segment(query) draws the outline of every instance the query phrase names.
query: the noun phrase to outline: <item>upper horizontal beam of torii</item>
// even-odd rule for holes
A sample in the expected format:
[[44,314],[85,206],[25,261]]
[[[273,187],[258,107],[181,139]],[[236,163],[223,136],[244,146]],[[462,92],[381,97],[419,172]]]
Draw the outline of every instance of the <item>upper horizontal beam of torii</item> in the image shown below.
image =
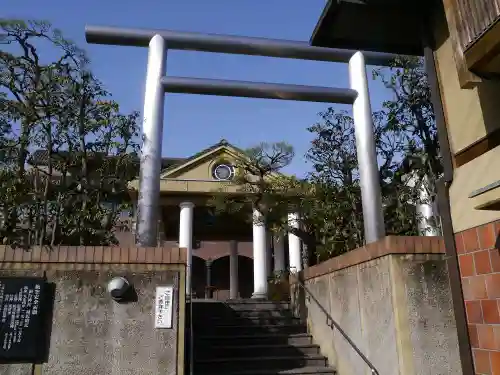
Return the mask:
[[[320,61],[347,63],[356,51],[352,50],[309,46],[308,42],[227,35],[198,33],[156,29],[128,28],[104,26],[96,26],[90,25],[85,27],[85,34],[87,43],[98,44],[143,47],[148,47],[151,38],[156,35],[160,35],[166,42],[168,49],[199,51],[220,53],[250,55]],[[364,51],[365,62],[369,65],[388,66],[393,62],[397,55],[385,53]]]

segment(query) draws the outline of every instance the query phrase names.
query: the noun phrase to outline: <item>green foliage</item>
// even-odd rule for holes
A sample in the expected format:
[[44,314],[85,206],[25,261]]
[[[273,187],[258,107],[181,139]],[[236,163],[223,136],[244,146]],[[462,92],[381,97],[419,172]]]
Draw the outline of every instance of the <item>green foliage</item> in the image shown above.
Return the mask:
[[[428,200],[422,201],[419,192],[424,185],[432,199],[435,194],[435,182],[442,172],[436,128],[428,84],[421,60],[416,58],[407,59],[399,58],[388,70],[378,69],[374,71],[374,78],[381,80],[393,94],[394,98],[385,102],[381,111],[374,113],[375,137],[385,221],[387,234],[402,235],[418,235],[418,222],[423,219],[416,213],[415,204],[432,202]],[[306,221],[311,221],[310,227],[314,229],[318,244],[316,252],[317,259],[324,259],[351,250],[364,244],[362,209],[353,119],[347,112],[339,112],[331,108],[321,114],[321,121],[308,129],[315,136],[307,157],[314,167],[309,180],[318,186],[320,205],[309,202],[305,203],[302,208]],[[409,183],[411,179],[415,180],[413,184]]]
[[[278,143],[263,143],[243,151],[242,155],[235,161],[236,174],[234,179],[214,195],[210,203],[216,210],[217,214],[244,212],[249,222],[253,220],[252,210],[257,209],[262,216],[257,220],[263,220],[271,228],[277,226],[277,221],[282,221],[283,213],[286,208],[288,198],[282,194],[283,185],[288,187],[288,178],[279,172],[290,164],[294,156],[293,147],[283,141]],[[228,185],[236,188],[236,194],[225,194]]]
[[374,78],[381,80],[384,84],[394,95],[394,100],[384,102],[385,128],[400,133],[405,139],[405,160],[403,166],[405,173],[416,172],[419,177],[427,176],[429,180],[429,189],[434,192],[435,181],[442,172],[442,168],[434,113],[431,100],[431,94],[422,60],[416,58],[398,58],[390,69],[390,75],[384,74],[383,69],[378,69],[373,72]]
[[[307,129],[315,137],[305,158],[312,164],[312,171],[306,179],[301,180],[278,173],[291,162],[294,154],[292,147],[283,143],[273,144],[262,144],[247,151],[246,156],[236,163],[240,173],[233,183],[242,194],[241,198],[216,195],[213,202],[219,211],[247,211],[248,219],[252,219],[250,207],[258,208],[271,231],[293,231],[301,237],[316,261],[326,259],[364,245],[364,228],[354,126],[353,120],[349,113],[329,108],[320,114],[320,121]],[[383,103],[382,110],[374,113],[374,130],[386,229],[386,234],[403,235],[418,235],[418,225],[421,220],[414,205],[421,203],[433,203],[421,200],[419,192],[423,184],[433,198],[435,181],[442,172],[435,124],[425,72],[420,59],[399,59],[388,69],[374,70],[374,78],[380,80],[394,94],[394,98]],[[301,211],[303,227],[299,230],[287,227],[287,212],[291,209]]]
[[[383,113],[385,121],[384,130],[396,133],[401,137],[400,162],[389,187],[396,192],[391,196],[397,196],[399,200],[410,199],[420,203],[433,204],[436,196],[436,182],[443,172],[434,113],[432,105],[430,88],[427,79],[422,58],[404,58],[400,57],[395,60],[389,71],[385,73],[380,69],[374,70],[374,78],[380,80],[394,94],[394,99],[383,103]],[[395,215],[388,217],[389,221],[397,217],[406,217],[404,212],[396,211]],[[426,190],[429,198],[423,199],[416,193],[421,190]],[[411,188],[406,187],[409,177],[413,178],[415,185]],[[434,223],[433,227],[439,228],[439,223]],[[401,186],[405,187],[403,192]]]
[[[46,22],[11,20],[0,20],[0,31],[0,126],[0,237],[4,244],[28,247],[32,245],[106,245],[114,242],[113,227],[121,211],[128,206],[127,183],[136,175],[138,143],[138,113],[122,114],[117,103],[111,100],[109,94],[92,73],[85,53]],[[55,59],[46,58],[55,55]]]

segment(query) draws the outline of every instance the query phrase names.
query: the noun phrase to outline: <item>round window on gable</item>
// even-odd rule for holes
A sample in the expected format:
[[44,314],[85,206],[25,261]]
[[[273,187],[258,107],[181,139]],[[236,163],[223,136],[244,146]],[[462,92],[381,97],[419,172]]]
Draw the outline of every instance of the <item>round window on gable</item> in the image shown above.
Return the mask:
[[226,162],[222,162],[215,164],[212,169],[212,177],[217,180],[222,181],[228,181],[233,179],[234,177],[234,167],[230,164]]

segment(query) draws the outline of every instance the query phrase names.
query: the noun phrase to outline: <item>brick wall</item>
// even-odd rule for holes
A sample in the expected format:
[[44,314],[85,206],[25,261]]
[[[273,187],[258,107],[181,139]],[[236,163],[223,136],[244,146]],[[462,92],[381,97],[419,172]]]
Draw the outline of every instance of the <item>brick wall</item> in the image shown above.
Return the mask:
[[500,220],[461,232],[456,234],[456,243],[461,275],[471,346],[473,354],[476,374],[500,374],[500,261],[499,242]]
[[384,239],[374,242],[327,260],[319,264],[304,269],[303,274],[305,280],[311,279],[350,267],[364,263],[392,254],[445,254],[444,240],[440,237],[430,236],[425,237],[421,236],[386,236]]
[[94,265],[105,264],[184,264],[186,261],[186,254],[185,249],[175,248],[148,248],[126,247],[109,247],[95,246],[67,247],[63,246],[51,248],[34,247],[28,250],[24,250],[19,248],[15,249],[7,246],[0,246],[0,268],[8,268],[9,265],[26,263],[43,264],[57,263],[68,264],[90,264]]

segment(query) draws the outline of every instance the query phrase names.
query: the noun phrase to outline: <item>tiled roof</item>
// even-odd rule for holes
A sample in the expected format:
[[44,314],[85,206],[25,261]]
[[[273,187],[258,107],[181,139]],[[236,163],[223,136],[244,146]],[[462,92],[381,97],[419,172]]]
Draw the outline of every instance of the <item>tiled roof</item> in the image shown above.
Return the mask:
[[182,164],[188,163],[189,162],[222,146],[227,146],[232,148],[243,154],[245,154],[243,150],[238,148],[231,144],[226,140],[222,138],[219,142],[191,156],[180,161],[176,164],[172,164],[172,165],[162,170],[162,173],[167,172],[177,167]]

